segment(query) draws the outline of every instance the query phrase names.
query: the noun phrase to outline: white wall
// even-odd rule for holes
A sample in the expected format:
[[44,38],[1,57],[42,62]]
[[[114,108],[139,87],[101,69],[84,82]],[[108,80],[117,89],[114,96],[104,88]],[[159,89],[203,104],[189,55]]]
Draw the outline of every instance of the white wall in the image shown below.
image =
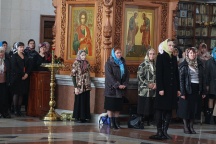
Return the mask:
[[54,15],[54,8],[52,5],[52,0],[0,0],[0,41],[5,40],[8,42],[10,48],[12,46],[14,42],[20,41],[24,42],[27,47],[27,41],[32,38],[36,41],[36,45],[38,45],[40,36],[39,37],[40,31],[40,15]]

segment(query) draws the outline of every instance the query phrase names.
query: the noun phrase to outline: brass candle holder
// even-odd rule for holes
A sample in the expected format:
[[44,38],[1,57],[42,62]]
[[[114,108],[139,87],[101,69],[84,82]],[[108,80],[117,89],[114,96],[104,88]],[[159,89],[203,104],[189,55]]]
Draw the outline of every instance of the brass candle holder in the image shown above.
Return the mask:
[[50,89],[50,99],[49,104],[50,108],[48,113],[43,117],[41,119],[45,121],[59,121],[61,120],[61,116],[60,115],[56,113],[54,108],[56,104],[55,99],[54,93],[55,91],[55,85],[56,87],[55,80],[55,74],[58,69],[62,67],[64,67],[64,65],[62,64],[58,64],[54,63],[54,50],[56,49],[52,49],[52,59],[51,63],[42,63],[42,65],[40,66],[48,68],[51,72]]

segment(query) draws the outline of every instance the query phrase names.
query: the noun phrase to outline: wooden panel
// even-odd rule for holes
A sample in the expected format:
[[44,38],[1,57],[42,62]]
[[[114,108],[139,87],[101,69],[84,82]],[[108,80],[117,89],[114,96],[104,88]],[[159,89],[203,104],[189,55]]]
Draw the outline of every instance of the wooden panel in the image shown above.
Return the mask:
[[37,116],[41,117],[42,116],[46,113],[47,113],[49,109],[50,91],[50,72],[46,72],[42,71],[44,72],[33,72],[30,77],[30,86],[28,104],[27,115],[32,116]]

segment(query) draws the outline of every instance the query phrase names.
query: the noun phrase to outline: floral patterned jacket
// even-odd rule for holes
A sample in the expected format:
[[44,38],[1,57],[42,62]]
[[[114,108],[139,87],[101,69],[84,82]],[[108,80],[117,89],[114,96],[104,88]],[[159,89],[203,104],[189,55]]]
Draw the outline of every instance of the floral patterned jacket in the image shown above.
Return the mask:
[[145,60],[144,62],[139,65],[137,73],[138,83],[138,94],[139,96],[150,97],[155,97],[156,91],[157,90],[150,89],[148,86],[148,84],[152,83],[156,83],[156,70],[155,65],[153,62],[152,66],[148,60]]
[[88,64],[86,71],[82,73],[81,68],[81,63],[78,61],[76,59],[72,66],[71,76],[75,76],[76,78],[76,85],[77,87],[80,91],[80,93],[90,90],[91,90],[90,72],[90,65],[88,62],[87,66]]

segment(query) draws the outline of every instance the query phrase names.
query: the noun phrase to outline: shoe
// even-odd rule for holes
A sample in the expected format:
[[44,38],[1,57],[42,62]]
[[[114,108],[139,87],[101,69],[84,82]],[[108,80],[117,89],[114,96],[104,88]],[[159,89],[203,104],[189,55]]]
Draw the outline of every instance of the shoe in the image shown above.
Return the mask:
[[160,140],[164,140],[168,138],[165,136],[164,136],[162,129],[157,129],[157,134],[155,135],[150,136],[149,139]]
[[192,134],[192,133],[189,129],[185,129],[185,127],[183,130],[185,134]]
[[11,115],[8,113],[4,113],[2,114],[3,118],[11,118]]

